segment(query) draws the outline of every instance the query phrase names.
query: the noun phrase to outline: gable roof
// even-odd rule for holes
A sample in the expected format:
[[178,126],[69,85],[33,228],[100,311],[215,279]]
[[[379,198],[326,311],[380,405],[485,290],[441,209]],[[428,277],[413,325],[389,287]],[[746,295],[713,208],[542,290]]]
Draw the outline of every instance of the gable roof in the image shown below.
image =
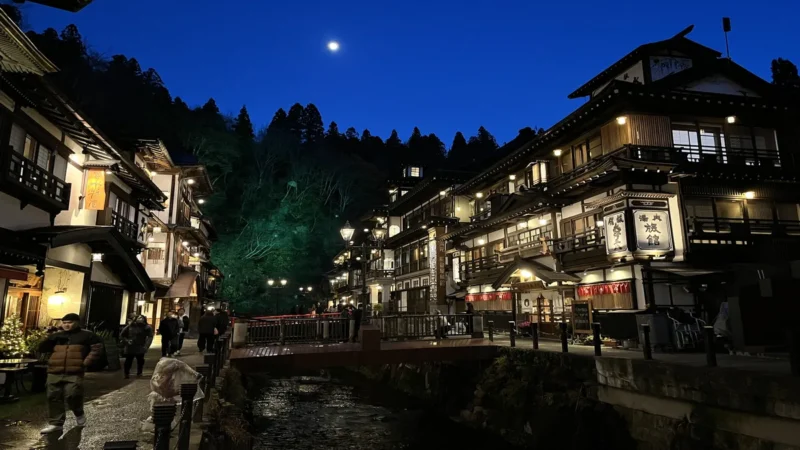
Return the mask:
[[34,45],[10,17],[4,11],[0,10],[0,70],[8,72],[35,74],[41,76],[47,73],[57,72],[58,68]]
[[614,63],[570,94],[568,98],[573,99],[588,96],[597,88],[612,80],[623,70],[643,57],[660,50],[676,50],[699,59],[708,58],[715,59],[720,57],[722,53],[702,45],[685,37],[691,32],[694,26],[691,25],[682,31],[669,39],[641,45]]

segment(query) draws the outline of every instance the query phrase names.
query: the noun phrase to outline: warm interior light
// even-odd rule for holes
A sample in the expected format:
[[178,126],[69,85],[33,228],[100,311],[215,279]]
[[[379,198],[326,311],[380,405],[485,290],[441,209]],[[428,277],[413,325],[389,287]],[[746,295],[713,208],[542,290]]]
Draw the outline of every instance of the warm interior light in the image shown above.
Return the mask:
[[736,121],[736,117],[734,116],[727,116],[726,119],[727,123],[730,124],[734,124]]
[[539,224],[542,225],[546,225],[548,223],[547,219],[539,219]]
[[527,222],[523,222],[525,221],[518,223],[517,226],[519,228],[527,228]]
[[137,303],[138,306],[140,307],[144,305],[145,303],[145,301],[143,300],[138,300]]
[[528,270],[521,270],[520,273],[523,279],[524,278],[532,278],[533,276],[532,272],[531,272]]
[[559,157],[562,155],[563,151],[560,149],[555,149],[553,152],[554,156]]
[[479,239],[478,242],[479,245],[483,245],[487,242],[483,239]]
[[196,182],[195,181],[194,179],[188,179],[187,182],[187,184],[192,185]]
[[67,302],[68,298],[64,295],[63,295],[65,291],[63,290],[57,290],[54,294],[48,298],[48,304],[55,305],[61,305]]
[[752,191],[748,191],[744,193],[744,197],[747,199],[754,199],[755,195],[756,194]]
[[155,226],[157,227],[153,227],[153,233],[161,233],[162,231],[161,227],[159,226]]
[[621,116],[616,118],[616,123],[619,125],[625,125],[627,122],[627,117],[625,116]]
[[516,180],[516,176],[515,174],[511,174],[510,176],[509,174],[509,180],[513,180],[512,181]]
[[457,206],[456,209],[456,211],[460,211],[461,209],[461,208]]
[[597,220],[596,222],[596,226],[598,227],[602,227],[604,224],[603,220]]
[[479,192],[475,194],[476,199],[477,198],[481,198],[483,197],[483,193]]

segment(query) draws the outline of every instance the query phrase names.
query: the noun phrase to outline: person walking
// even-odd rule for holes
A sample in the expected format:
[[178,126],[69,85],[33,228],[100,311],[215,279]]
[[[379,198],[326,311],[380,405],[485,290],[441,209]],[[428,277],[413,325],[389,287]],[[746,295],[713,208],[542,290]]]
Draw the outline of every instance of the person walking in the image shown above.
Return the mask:
[[161,336],[162,346],[161,352],[163,357],[172,357],[177,350],[180,328],[180,323],[175,312],[170,312],[167,318],[163,319],[160,323],[158,331]]
[[145,316],[139,315],[135,321],[124,328],[120,335],[122,341],[125,343],[123,352],[125,356],[124,369],[124,376],[127,380],[130,376],[130,371],[134,358],[137,362],[137,377],[141,376],[144,368],[144,356],[152,343],[154,335],[153,330],[148,324]]
[[190,324],[190,320],[184,308],[180,308],[178,311],[178,317],[180,325],[181,325],[177,350],[174,355],[180,356],[184,341],[189,329]]
[[48,363],[47,390],[49,425],[41,430],[42,435],[62,431],[66,416],[65,411],[65,402],[75,416],[78,427],[84,427],[86,423],[83,406],[83,385],[85,369],[101,359],[103,346],[100,338],[95,334],[87,330],[82,330],[80,326],[80,318],[78,314],[72,313],[63,316],[61,326],[63,330],[50,335],[40,344],[39,349],[40,353],[51,353]]
[[215,334],[218,332],[216,328],[217,324],[217,319],[211,310],[209,310],[199,319],[198,330],[199,335],[197,344],[200,352],[206,351],[210,353],[214,351]]
[[219,309],[219,307],[216,311],[216,318],[217,322],[216,327],[219,335],[223,335],[227,330],[229,326],[230,319],[227,313],[224,309]]

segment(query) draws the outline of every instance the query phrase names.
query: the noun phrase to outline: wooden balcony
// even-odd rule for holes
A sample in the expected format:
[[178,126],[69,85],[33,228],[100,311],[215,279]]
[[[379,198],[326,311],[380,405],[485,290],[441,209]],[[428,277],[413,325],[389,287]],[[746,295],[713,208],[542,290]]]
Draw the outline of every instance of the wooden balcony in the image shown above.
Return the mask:
[[413,261],[407,264],[400,266],[395,269],[395,276],[403,275],[427,269],[429,268],[429,264],[427,258],[419,261]]
[[604,236],[601,229],[596,228],[555,241],[553,251],[556,255],[563,271],[575,271],[584,269],[590,266],[607,262],[608,260],[606,252]]
[[23,206],[29,204],[33,205],[54,215],[69,208],[71,184],[65,182],[16,152],[10,147],[6,147],[0,158],[0,186],[2,190],[18,198]]
[[722,263],[724,262],[787,261],[796,259],[796,255],[800,252],[800,221],[761,219],[694,217],[687,219],[686,225],[688,245],[688,258],[693,261]]
[[131,240],[136,241],[138,233],[138,225],[132,221],[124,217],[116,211],[111,211],[111,225],[115,227],[122,235]]
[[467,280],[474,277],[478,273],[500,268],[501,264],[499,259],[499,255],[495,254],[490,256],[474,259],[461,263],[460,268],[460,272],[463,279]]

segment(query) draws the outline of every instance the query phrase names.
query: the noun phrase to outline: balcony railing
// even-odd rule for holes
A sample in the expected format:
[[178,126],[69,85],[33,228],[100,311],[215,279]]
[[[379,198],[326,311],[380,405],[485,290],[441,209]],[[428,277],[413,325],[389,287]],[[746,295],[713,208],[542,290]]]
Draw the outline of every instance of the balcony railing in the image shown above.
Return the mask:
[[70,185],[37,165],[12,149],[8,146],[2,154],[2,177],[6,183],[19,190],[21,194],[27,193],[45,202],[49,206],[48,210],[65,210],[69,208]]
[[781,167],[780,154],[778,150],[760,149],[750,149],[726,147],[705,147],[701,148],[693,146],[659,147],[630,145],[625,148],[628,157],[632,159],[679,164],[686,163],[721,164],[735,166],[767,167],[772,168]]
[[473,222],[477,222],[488,219],[491,215],[491,209],[486,209],[478,214],[477,214],[470,217],[470,221]]
[[757,235],[778,236],[796,236],[800,237],[800,221],[792,220],[754,219],[735,218],[703,217],[694,217],[687,220],[687,228],[689,236],[695,236],[712,234],[725,235],[730,236],[731,238]]
[[417,261],[413,261],[404,265],[400,266],[395,269],[395,276],[403,275],[421,270],[426,270],[429,266],[427,258]]
[[367,279],[386,278],[391,278],[394,274],[394,269],[374,269],[367,272]]
[[590,230],[558,240],[554,242],[554,252],[559,254],[573,252],[582,252],[600,249],[604,249],[605,244],[602,229],[595,228]]
[[499,263],[498,255],[494,255],[475,259],[461,263],[460,268],[462,273],[467,278],[473,273],[491,269],[498,267]]
[[124,217],[116,211],[111,211],[111,225],[115,227],[118,231],[126,237],[132,240],[137,240],[138,228],[137,224],[130,220]]
[[552,252],[554,243],[552,225],[528,230],[508,237],[508,245],[500,253],[501,262],[505,262],[513,259],[514,255],[518,254],[523,257],[529,257],[538,254],[548,254]]

